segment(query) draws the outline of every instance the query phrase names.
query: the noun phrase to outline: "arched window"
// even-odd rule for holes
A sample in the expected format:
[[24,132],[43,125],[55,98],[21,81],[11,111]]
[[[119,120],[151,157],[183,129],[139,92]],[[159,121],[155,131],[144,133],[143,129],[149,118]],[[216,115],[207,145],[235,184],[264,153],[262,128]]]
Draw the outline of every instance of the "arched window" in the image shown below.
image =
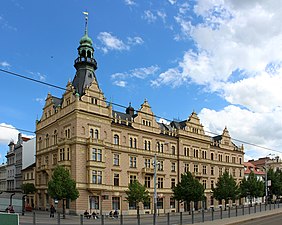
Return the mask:
[[57,130],[55,130],[54,133],[54,145],[56,145],[57,144],[58,136]]
[[99,137],[99,133],[98,129],[95,129],[94,136],[95,139],[98,139]]
[[46,139],[45,140],[46,146],[44,147],[49,147],[49,136],[50,135],[46,134]]
[[114,136],[114,143],[115,145],[119,145],[119,137],[116,133]]
[[131,136],[129,140],[131,140],[129,142],[130,148],[133,148],[133,138]]
[[134,148],[137,148],[137,140],[138,139],[134,138]]
[[176,154],[175,147],[176,146],[172,146],[172,155],[175,155]]
[[90,130],[90,137],[93,138],[94,138],[94,132],[92,128]]

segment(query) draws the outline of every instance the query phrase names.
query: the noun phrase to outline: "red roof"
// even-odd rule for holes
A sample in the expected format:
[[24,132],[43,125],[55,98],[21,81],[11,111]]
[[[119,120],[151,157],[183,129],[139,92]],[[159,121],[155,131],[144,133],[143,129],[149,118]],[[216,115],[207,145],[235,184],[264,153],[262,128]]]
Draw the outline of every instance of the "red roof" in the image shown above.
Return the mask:
[[249,173],[254,172],[255,175],[265,175],[265,172],[263,171],[259,171],[257,167],[252,163],[249,161],[248,162],[244,162],[244,165],[245,169],[244,174],[251,174]]

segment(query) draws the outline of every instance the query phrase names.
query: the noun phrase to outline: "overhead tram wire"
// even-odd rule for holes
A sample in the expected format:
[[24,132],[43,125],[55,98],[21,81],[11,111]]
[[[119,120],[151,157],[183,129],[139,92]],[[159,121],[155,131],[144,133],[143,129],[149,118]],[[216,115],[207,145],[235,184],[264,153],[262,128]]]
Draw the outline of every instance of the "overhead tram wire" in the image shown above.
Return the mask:
[[[65,91],[69,91],[65,88],[61,87],[60,86],[37,80],[17,73],[5,70],[0,68],[0,72],[6,73],[17,77],[31,81],[38,83],[55,88]],[[264,149],[279,153],[282,153],[282,152],[274,149],[269,148],[255,144],[237,139],[233,138],[231,138],[232,140],[248,145]],[[98,99],[105,102],[106,103],[120,107],[125,109],[128,107],[123,105],[102,99]],[[167,121],[173,121],[170,119],[168,119],[160,116],[154,115],[155,118],[163,119]],[[29,133],[34,133],[35,135],[35,132],[22,129],[14,128],[15,129]],[[136,112],[141,113],[148,115],[152,115],[147,113],[139,111],[140,110],[135,110]],[[209,133],[217,136],[220,135],[212,132],[206,131],[204,132]],[[6,126],[0,125],[0,127],[3,127],[13,129],[13,128]],[[85,95],[85,96],[89,97],[93,97],[91,96]]]

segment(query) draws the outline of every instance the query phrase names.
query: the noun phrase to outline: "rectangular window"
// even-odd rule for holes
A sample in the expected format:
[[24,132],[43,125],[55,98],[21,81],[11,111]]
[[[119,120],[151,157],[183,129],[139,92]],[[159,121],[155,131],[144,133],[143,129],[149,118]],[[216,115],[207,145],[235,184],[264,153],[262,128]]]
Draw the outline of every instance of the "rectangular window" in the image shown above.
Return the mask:
[[211,189],[215,188],[214,187],[214,182],[215,181],[211,180]]
[[151,163],[150,159],[145,159],[145,160],[144,164],[145,168],[150,168],[151,164]]
[[233,168],[232,173],[233,177],[236,177],[236,169]]
[[115,210],[120,210],[120,197],[112,197],[112,209]]
[[194,165],[194,172],[197,173],[198,173],[198,165]]
[[171,178],[171,188],[174,188],[176,183],[175,178]]
[[144,202],[143,206],[144,204],[144,208],[145,210],[148,209],[146,210],[151,209],[151,200],[150,198],[148,202]]
[[115,166],[119,166],[120,162],[119,164],[119,154],[114,154],[113,165]]
[[219,176],[221,176],[223,174],[222,169],[220,166],[219,171]]
[[151,181],[151,177],[149,176],[145,176],[145,186],[146,188],[150,188],[151,184],[150,186]]
[[163,166],[164,168],[163,161],[159,161],[158,164],[158,169],[159,171],[163,171]]
[[92,183],[97,184],[102,184],[102,171],[94,171],[96,170],[92,171]]
[[114,186],[119,186],[119,174],[118,173],[114,173]]
[[129,205],[129,210],[134,210],[138,207],[136,207],[136,202],[130,202],[128,203]]
[[157,209],[163,209],[163,198],[158,198],[157,201]]
[[207,168],[204,164],[203,169],[203,174],[206,175],[207,173]]
[[201,181],[203,182],[204,189],[206,189],[207,185],[207,181],[205,180]]
[[185,173],[189,172],[189,163],[185,163],[184,166],[184,171]]
[[174,162],[172,162],[171,167],[171,172],[175,172],[176,170],[176,163]]
[[211,166],[211,175],[214,175],[214,168],[215,167]]
[[175,200],[174,198],[170,198],[170,208],[175,208],[176,205]]
[[163,186],[164,178],[160,177],[158,177],[157,180],[157,188],[163,188]]
[[102,150],[100,149],[93,148],[92,151],[92,160],[100,162],[102,161]]
[[135,156],[130,156],[130,166],[129,164],[130,168],[136,168],[137,166],[137,161]]
[[135,175],[130,175],[130,184],[137,180],[137,176]]
[[65,159],[65,152],[63,147],[61,150],[60,148],[60,161],[64,161]]
[[184,147],[184,156],[189,156],[189,147]]
[[99,210],[99,196],[90,196],[89,199],[90,210],[96,209],[94,210]]

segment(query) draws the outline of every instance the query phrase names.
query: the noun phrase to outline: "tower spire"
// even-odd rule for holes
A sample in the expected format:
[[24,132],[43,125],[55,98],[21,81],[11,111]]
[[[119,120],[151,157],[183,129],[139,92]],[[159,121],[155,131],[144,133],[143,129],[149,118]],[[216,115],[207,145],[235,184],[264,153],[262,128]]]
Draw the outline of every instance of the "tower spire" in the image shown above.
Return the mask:
[[88,13],[89,12],[85,11],[83,13],[85,16],[85,35],[88,35]]

